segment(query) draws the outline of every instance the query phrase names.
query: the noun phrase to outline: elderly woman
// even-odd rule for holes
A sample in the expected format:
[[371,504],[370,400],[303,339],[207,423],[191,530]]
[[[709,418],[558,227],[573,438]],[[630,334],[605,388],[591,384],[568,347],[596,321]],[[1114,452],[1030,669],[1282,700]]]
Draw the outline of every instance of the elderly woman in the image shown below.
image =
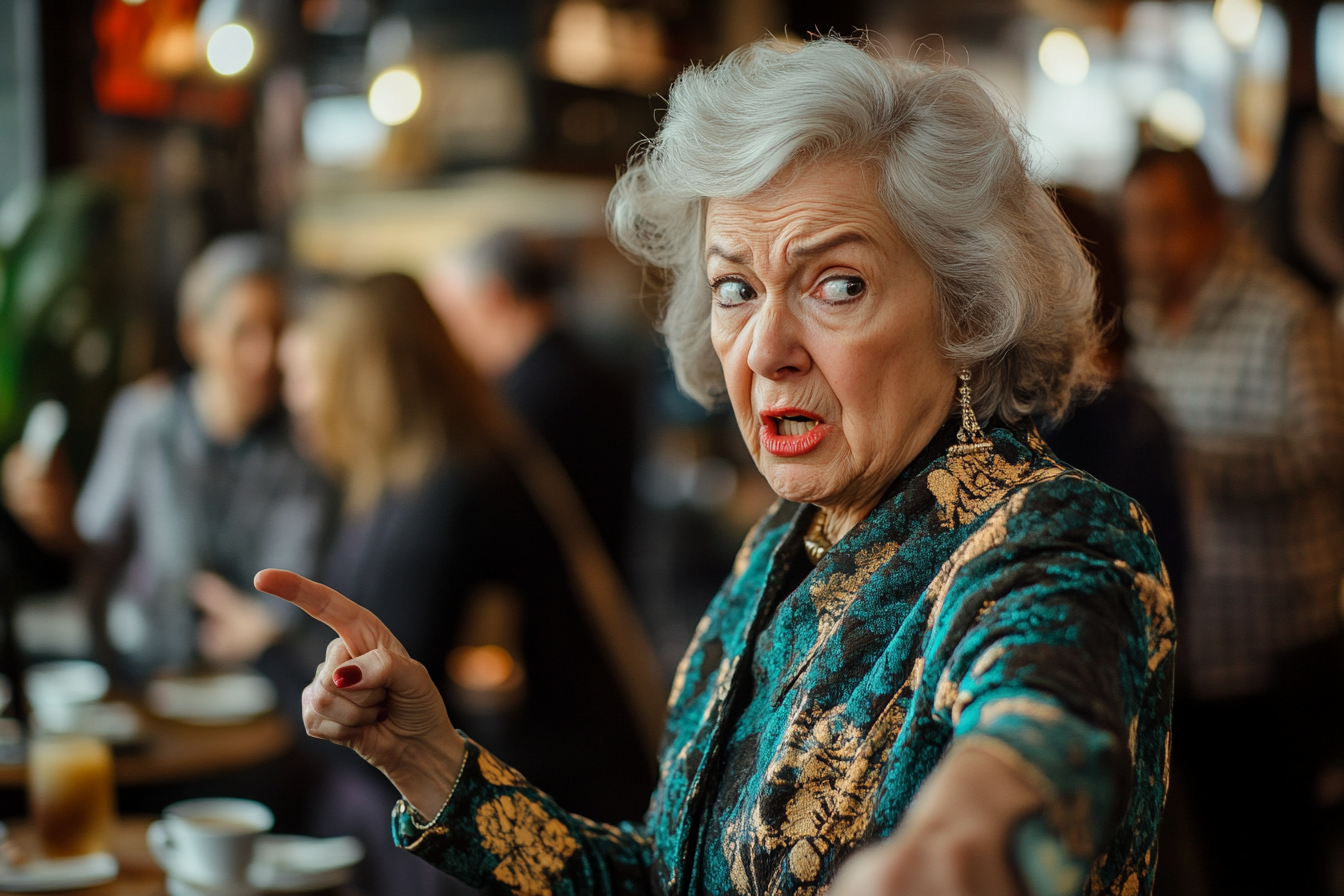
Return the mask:
[[1028,422],[1032,413],[1058,413],[1093,380],[1092,276],[1083,253],[1046,194],[1029,179],[1017,137],[985,91],[968,72],[884,59],[831,38],[797,48],[769,41],[744,48],[711,69],[690,68],[673,87],[662,129],[618,183],[609,206],[613,236],[634,256],[670,272],[664,327],[683,387],[706,402],[726,393],[754,459],[782,499],[756,527],[701,624],[673,685],[657,790],[643,822],[610,828],[573,815],[451,727],[428,679],[376,620],[327,589],[282,572],[262,572],[258,586],[296,602],[340,633],[304,699],[309,733],[347,744],[384,770],[404,797],[392,813],[396,841],[472,885],[502,893],[1014,893],[1148,893],[1164,789],[1174,631],[1169,589],[1145,514],[1131,500],[1056,460]]

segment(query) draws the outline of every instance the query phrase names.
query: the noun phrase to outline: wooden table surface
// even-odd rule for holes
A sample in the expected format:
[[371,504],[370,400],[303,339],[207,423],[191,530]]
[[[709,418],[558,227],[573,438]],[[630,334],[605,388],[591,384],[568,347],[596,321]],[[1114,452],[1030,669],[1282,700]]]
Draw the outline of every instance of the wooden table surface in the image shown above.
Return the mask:
[[[114,830],[111,850],[119,864],[118,877],[113,881],[100,886],[68,891],[86,896],[165,896],[165,874],[154,861],[148,849],[146,838],[147,828],[154,819],[148,816],[127,816],[119,819]],[[21,852],[30,854],[36,851],[36,834],[28,820],[6,821],[10,837]]]
[[[115,773],[117,786],[170,783],[255,766],[276,758],[288,749],[294,739],[290,728],[276,712],[243,723],[217,726],[196,725],[162,719],[141,712],[146,737],[145,744],[115,756]],[[0,764],[0,787],[24,787],[27,768],[23,765]]]

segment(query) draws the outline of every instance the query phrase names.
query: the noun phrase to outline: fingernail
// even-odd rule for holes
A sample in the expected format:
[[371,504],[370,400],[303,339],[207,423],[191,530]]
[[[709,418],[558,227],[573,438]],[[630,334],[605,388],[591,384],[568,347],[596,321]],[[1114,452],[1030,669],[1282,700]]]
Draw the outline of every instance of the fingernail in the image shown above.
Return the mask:
[[389,714],[388,709],[385,707],[380,707],[376,719],[376,723],[380,723],[386,720]]
[[362,678],[362,672],[358,666],[343,666],[334,671],[333,677],[333,681],[338,688],[346,688],[359,683]]

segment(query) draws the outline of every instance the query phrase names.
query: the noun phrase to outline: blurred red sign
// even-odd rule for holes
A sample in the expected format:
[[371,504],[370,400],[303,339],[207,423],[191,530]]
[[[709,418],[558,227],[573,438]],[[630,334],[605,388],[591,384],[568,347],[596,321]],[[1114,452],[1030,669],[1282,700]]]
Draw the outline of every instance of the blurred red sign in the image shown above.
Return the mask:
[[237,125],[248,111],[251,95],[244,85],[223,81],[204,66],[194,27],[201,0],[142,0],[138,4],[120,0],[99,0],[94,12],[93,27],[98,53],[93,72],[95,99],[101,110],[111,114],[147,118],[177,118],[224,126]]

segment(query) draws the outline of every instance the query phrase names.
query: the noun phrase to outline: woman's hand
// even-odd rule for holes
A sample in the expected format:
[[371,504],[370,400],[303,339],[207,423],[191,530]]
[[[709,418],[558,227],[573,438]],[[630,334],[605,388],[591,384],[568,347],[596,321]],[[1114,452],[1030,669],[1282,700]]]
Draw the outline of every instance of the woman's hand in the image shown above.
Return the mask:
[[18,445],[4,455],[1,477],[4,505],[32,538],[48,550],[62,555],[73,555],[83,546],[74,523],[76,488],[62,451],[57,451],[46,463],[38,463]]
[[213,573],[198,573],[191,582],[191,597],[204,616],[198,628],[198,645],[203,656],[212,662],[228,665],[253,662],[281,636],[283,630],[275,618],[262,604],[262,598],[242,594],[223,578]]
[[328,646],[326,658],[303,693],[303,716],[307,734],[349,747],[387,776],[406,800],[427,818],[432,818],[448,798],[464,755],[465,743],[452,726],[438,690],[425,668],[410,658],[398,640],[372,613],[331,589],[291,572],[270,569],[259,572],[253,581],[257,589],[288,600],[333,629],[340,637]]
[[1022,896],[1024,891],[1010,854],[1011,836],[1019,821],[1039,808],[1042,801],[1039,793],[1012,768],[990,752],[968,745],[949,754],[924,784],[895,834],[888,840],[853,856],[841,869],[829,893],[834,896]]

